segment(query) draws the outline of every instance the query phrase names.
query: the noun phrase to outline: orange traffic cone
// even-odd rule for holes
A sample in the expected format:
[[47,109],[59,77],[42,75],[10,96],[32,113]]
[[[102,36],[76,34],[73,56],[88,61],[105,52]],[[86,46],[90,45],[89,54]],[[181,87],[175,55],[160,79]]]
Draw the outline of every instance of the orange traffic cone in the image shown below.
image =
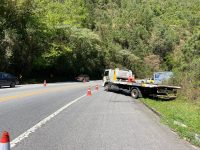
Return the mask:
[[96,90],[97,92],[99,88],[97,84],[95,88]]
[[10,142],[9,133],[5,131],[4,131],[0,140],[0,150],[10,150]]
[[48,85],[47,84],[45,79],[44,82],[44,86]]
[[91,88],[89,87],[87,92],[87,96],[91,96],[92,95],[91,90]]

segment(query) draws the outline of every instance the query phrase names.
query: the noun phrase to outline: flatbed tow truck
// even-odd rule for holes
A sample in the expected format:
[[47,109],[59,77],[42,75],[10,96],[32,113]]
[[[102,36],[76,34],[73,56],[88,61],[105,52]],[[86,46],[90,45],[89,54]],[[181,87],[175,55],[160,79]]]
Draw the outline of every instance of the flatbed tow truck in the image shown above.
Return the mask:
[[177,95],[177,90],[181,88],[177,86],[162,85],[150,83],[138,82],[134,78],[131,70],[121,70],[117,68],[115,69],[106,69],[104,73],[103,82],[104,89],[107,91],[126,91],[130,92],[131,96],[136,99],[142,97],[150,96],[164,99],[175,99]]

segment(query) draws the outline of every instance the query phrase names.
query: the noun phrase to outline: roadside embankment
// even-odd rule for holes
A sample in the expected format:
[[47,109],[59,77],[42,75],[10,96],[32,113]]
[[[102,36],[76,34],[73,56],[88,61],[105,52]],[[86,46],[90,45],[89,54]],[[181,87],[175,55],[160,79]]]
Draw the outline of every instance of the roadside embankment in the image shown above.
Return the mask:
[[200,146],[200,106],[190,102],[185,101],[181,99],[177,99],[172,101],[166,101],[147,99],[142,99],[143,104],[144,103],[153,110],[157,112],[161,117],[161,121],[165,124],[166,124],[179,134],[182,138],[190,142],[195,145]]

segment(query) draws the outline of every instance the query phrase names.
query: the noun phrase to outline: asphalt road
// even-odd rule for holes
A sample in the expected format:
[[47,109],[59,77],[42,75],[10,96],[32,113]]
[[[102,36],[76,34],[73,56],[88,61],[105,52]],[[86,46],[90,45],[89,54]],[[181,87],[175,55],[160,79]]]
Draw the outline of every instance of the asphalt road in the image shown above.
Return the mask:
[[191,150],[198,149],[183,140],[182,140],[166,126],[161,124],[159,118],[151,111],[142,104],[139,100],[135,100],[128,96],[110,92],[106,92],[101,88],[98,92],[92,91],[92,96],[85,96],[88,86],[91,86],[93,91],[96,84],[102,84],[98,81],[87,83],[64,83],[48,84],[46,88],[42,84],[32,85],[27,85],[19,86],[16,88],[6,88],[0,89],[0,133],[4,130],[9,131],[11,138],[11,145],[13,150]]

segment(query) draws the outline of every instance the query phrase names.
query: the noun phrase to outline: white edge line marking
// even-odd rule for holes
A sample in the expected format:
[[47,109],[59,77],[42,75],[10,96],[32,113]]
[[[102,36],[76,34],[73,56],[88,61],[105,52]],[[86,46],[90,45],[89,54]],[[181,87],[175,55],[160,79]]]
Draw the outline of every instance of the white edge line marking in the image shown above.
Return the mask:
[[42,127],[42,125],[46,124],[49,121],[60,113],[68,107],[74,103],[78,101],[87,95],[85,94],[72,101],[67,104],[59,109],[55,112],[42,120],[38,123],[23,133],[13,140],[11,142],[11,148],[15,147],[16,145],[26,138],[32,133],[33,133],[38,129]]

